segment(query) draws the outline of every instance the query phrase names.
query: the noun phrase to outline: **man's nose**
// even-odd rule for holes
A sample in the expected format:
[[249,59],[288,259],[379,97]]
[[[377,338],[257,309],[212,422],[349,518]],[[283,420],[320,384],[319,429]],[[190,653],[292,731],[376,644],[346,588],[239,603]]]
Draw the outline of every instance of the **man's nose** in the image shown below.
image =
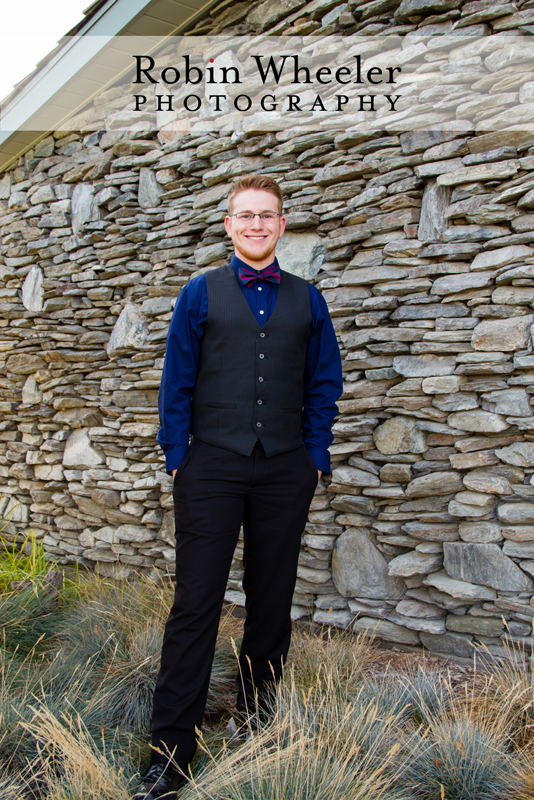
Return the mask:
[[264,227],[264,223],[260,216],[260,214],[255,214],[253,217],[251,224],[253,228],[262,228]]

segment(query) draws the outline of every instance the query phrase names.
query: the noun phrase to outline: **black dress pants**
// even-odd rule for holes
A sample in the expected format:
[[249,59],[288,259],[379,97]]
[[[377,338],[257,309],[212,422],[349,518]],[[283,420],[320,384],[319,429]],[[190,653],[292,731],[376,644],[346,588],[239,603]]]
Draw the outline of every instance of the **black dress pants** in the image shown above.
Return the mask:
[[[200,729],[206,702],[220,616],[229,572],[241,525],[244,530],[244,568],[243,587],[246,594],[246,618],[239,660],[237,708],[243,712],[256,710],[255,689],[260,701],[266,690],[280,675],[289,648],[291,632],[290,608],[295,585],[301,537],[318,479],[317,469],[305,446],[267,458],[259,440],[249,457],[195,439],[175,476],[173,489],[176,524],[176,588],[174,602],[165,628],[160,669],[154,696],[151,743],[165,753],[174,753],[175,761],[185,772],[197,749],[195,726]],[[168,760],[164,756],[152,751],[152,762]]]

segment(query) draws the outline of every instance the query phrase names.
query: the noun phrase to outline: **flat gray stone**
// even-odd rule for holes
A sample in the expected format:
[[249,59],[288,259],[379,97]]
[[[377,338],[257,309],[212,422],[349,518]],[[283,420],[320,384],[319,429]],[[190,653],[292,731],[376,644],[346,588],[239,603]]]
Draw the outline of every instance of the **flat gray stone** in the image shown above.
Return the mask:
[[9,356],[6,363],[6,371],[19,375],[28,375],[37,372],[38,370],[45,369],[47,365],[45,361],[37,355],[22,353],[18,353]]
[[474,647],[470,644],[471,638],[459,634],[447,632],[441,635],[436,635],[425,633],[420,633],[420,639],[423,646],[432,652],[453,657],[473,659],[475,651]]
[[504,523],[512,525],[526,523],[534,523],[534,503],[526,502],[518,502],[516,503],[503,503],[497,507],[497,514],[500,520]]
[[29,375],[26,380],[22,389],[22,403],[25,405],[34,405],[39,404],[42,400],[42,393],[39,388],[39,385],[33,376]]
[[507,540],[504,544],[503,549],[503,553],[511,558],[530,559],[534,559],[534,542],[520,542]]
[[266,0],[262,3],[252,5],[246,20],[255,32],[262,32],[280,20],[296,11],[305,4],[305,0]]
[[214,186],[206,191],[198,193],[193,203],[193,209],[201,208],[205,208],[212,205],[217,206],[221,200],[226,199],[227,196],[231,187],[231,183],[225,183]]
[[420,356],[395,356],[393,360],[393,368],[401,375],[408,377],[428,377],[445,375],[449,375],[454,372],[456,365],[456,358],[448,356],[422,355]]
[[400,644],[413,645],[418,645],[420,640],[417,632],[411,630],[405,627],[386,620],[378,620],[374,618],[362,616],[356,619],[353,624],[352,629],[355,633],[365,633],[370,636],[374,636],[384,640]]
[[332,508],[338,511],[350,513],[353,512],[371,516],[376,515],[377,511],[375,504],[372,498],[356,495],[340,494],[333,497],[331,501]]
[[438,606],[417,600],[413,599],[403,599],[396,606],[395,611],[399,614],[409,617],[414,617],[426,619],[442,619],[446,617],[446,612]]
[[147,316],[156,316],[162,314],[166,314],[173,310],[175,303],[175,298],[165,296],[160,297],[151,297],[144,300],[141,306],[141,312]]
[[408,22],[415,17],[426,16],[443,13],[459,7],[461,0],[403,0],[394,15],[397,20],[401,22]]
[[447,173],[438,176],[437,181],[439,185],[446,186],[454,186],[464,183],[471,183],[482,181],[501,180],[512,176],[516,174],[520,167],[519,162],[515,160],[511,159],[504,161],[467,167]]
[[369,534],[364,528],[350,528],[340,535],[335,543],[332,558],[332,579],[337,590],[343,597],[365,597],[375,599],[396,599],[402,596],[402,583],[389,575],[387,562],[373,543]]
[[211,264],[222,259],[226,259],[227,253],[227,248],[223,242],[197,248],[194,253],[195,263],[200,268]]
[[505,539],[518,542],[530,542],[534,541],[534,525],[530,525],[506,526],[502,528],[502,534]]
[[509,230],[507,227],[494,225],[461,225],[457,224],[444,231],[440,238],[445,242],[479,242],[494,239],[499,239],[509,235]]
[[394,577],[410,577],[414,575],[427,574],[441,569],[443,565],[443,558],[441,554],[432,554],[415,551],[395,557],[390,561],[388,566],[389,574]]
[[465,380],[462,376],[456,375],[452,375],[448,376],[442,376],[425,378],[422,382],[422,391],[426,394],[440,394],[457,393],[460,386]]
[[394,612],[389,616],[388,621],[405,626],[411,630],[433,634],[442,634],[446,632],[445,620],[443,619],[410,618]]
[[42,286],[44,277],[42,269],[34,264],[25,278],[22,289],[22,302],[25,308],[32,312],[40,312],[43,307],[43,290]]
[[497,544],[453,543],[447,543],[443,544],[444,554],[444,567],[451,578],[476,584],[492,587],[499,590],[513,592],[530,591],[534,586],[532,582],[501,549]]
[[0,200],[8,200],[10,196],[11,189],[13,178],[13,172],[7,172],[0,180]]
[[373,437],[376,447],[381,453],[389,455],[399,453],[422,453],[426,449],[425,434],[417,428],[415,420],[404,417],[392,417],[377,427],[373,432]]
[[483,470],[475,470],[464,475],[463,482],[466,488],[476,492],[495,494],[504,496],[513,494],[513,490],[512,486],[507,478],[487,471]]
[[333,482],[350,486],[377,487],[381,484],[378,477],[367,471],[348,466],[343,466],[333,470],[332,477]]
[[32,205],[37,205],[43,203],[47,203],[54,202],[57,198],[53,186],[46,184],[37,189],[31,196],[30,201]]
[[387,482],[408,482],[411,478],[411,467],[407,464],[385,464],[380,471],[380,480]]
[[466,633],[478,636],[499,637],[505,632],[505,628],[503,620],[497,617],[477,617],[470,614],[459,616],[451,614],[447,617],[446,622],[447,630],[459,633]]
[[454,392],[446,394],[436,394],[433,401],[433,405],[440,410],[450,413],[458,411],[471,410],[478,407],[479,405],[476,393],[460,392]]
[[477,522],[460,522],[458,529],[460,535],[460,539],[464,542],[473,542],[476,544],[489,544],[492,542],[502,542],[503,536],[502,530],[498,522],[491,522],[488,520],[481,520]]
[[446,318],[466,317],[469,313],[465,305],[458,303],[449,303],[445,304],[437,303],[426,303],[423,305],[403,305],[398,308],[390,315],[390,319],[401,321]]
[[73,431],[66,440],[62,463],[64,467],[82,469],[90,469],[102,465],[105,461],[105,457],[100,448],[92,443],[89,437],[89,429],[85,428],[80,428]]
[[152,169],[145,167],[141,167],[139,175],[138,202],[141,208],[150,208],[157,207],[161,202],[161,196],[164,190],[158,182]]
[[418,239],[423,242],[432,241],[437,240],[442,232],[447,228],[447,220],[445,214],[450,198],[450,191],[445,187],[438,186],[436,180],[429,180],[426,184],[423,195],[420,219],[418,229]]
[[494,272],[487,272],[471,273],[467,273],[444,276],[434,281],[431,290],[431,294],[443,296],[477,288],[483,288],[492,284],[494,280]]
[[349,267],[344,273],[341,279],[341,285],[347,285],[356,286],[401,280],[407,277],[408,273],[404,270],[396,267],[388,266],[380,266],[369,268],[351,269],[349,263]]
[[522,417],[529,417],[533,415],[532,407],[530,404],[530,395],[523,389],[510,389],[506,390],[498,390],[482,394],[482,409],[507,416]]
[[502,351],[511,351],[526,348],[530,338],[530,327],[534,321],[534,315],[527,315],[508,319],[486,320],[475,327],[471,341],[472,346],[475,350],[495,352]]
[[461,477],[458,473],[450,471],[438,471],[414,479],[406,486],[406,497],[420,497],[451,494],[460,491],[464,488]]
[[92,184],[84,183],[77,183],[74,189],[71,200],[71,221],[73,232],[77,235],[84,227],[85,223],[90,221],[93,216],[93,200],[95,192],[95,188]]
[[298,233],[289,231],[284,234],[277,244],[276,253],[278,259],[284,270],[307,280],[312,280],[319,271],[325,259],[325,253],[324,240],[317,234],[313,232],[306,232]]
[[448,416],[447,422],[451,427],[470,432],[483,433],[491,433],[500,432],[510,427],[504,418],[500,415],[478,409],[474,410],[454,413]]
[[327,186],[353,180],[360,177],[366,170],[366,165],[361,161],[343,165],[331,166],[326,166],[320,169],[315,175],[314,182],[318,185],[322,185]]
[[132,303],[127,303],[123,309],[113,329],[106,348],[107,353],[110,358],[118,354],[137,349],[142,349],[146,342],[149,334],[146,318],[141,311],[140,307]]
[[402,525],[402,529],[411,537],[428,542],[435,542],[454,541],[458,540],[458,529],[457,524],[424,522],[416,521],[409,521]]
[[475,602],[481,600],[491,600],[495,599],[496,593],[495,589],[489,587],[477,585],[472,583],[451,578],[445,570],[425,576],[427,577],[423,578],[423,584],[436,588],[440,592],[451,595],[454,598],[468,602]]
[[125,524],[119,526],[116,530],[116,536],[119,541],[123,541],[137,543],[142,543],[154,540],[156,537],[156,531],[143,526],[130,524]]
[[347,610],[337,610],[334,608],[327,610],[318,610],[314,612],[313,617],[314,622],[321,625],[328,625],[344,629],[348,629],[351,625],[354,619],[354,614]]
[[516,442],[506,447],[495,450],[495,454],[502,462],[519,467],[529,467],[534,466],[534,442]]

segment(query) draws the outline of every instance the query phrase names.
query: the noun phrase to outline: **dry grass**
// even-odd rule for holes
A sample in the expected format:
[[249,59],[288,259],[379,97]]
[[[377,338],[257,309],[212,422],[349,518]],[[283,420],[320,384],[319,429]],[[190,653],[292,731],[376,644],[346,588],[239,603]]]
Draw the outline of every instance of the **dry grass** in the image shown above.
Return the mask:
[[[182,793],[181,800],[306,800],[534,800],[534,681],[520,654],[510,645],[512,657],[486,671],[447,666],[434,659],[379,649],[366,637],[325,629],[316,634],[299,628],[294,634],[288,664],[273,697],[267,723],[240,742],[227,742],[226,725],[233,710],[238,645],[243,622],[229,610],[222,616],[207,713],[194,769],[195,778]],[[163,628],[172,599],[172,585],[116,584],[95,579],[81,584],[75,595],[52,602],[45,589],[34,586],[23,592],[1,595],[3,647],[0,662],[0,800],[127,800],[149,756],[148,731],[152,693],[158,666]]]

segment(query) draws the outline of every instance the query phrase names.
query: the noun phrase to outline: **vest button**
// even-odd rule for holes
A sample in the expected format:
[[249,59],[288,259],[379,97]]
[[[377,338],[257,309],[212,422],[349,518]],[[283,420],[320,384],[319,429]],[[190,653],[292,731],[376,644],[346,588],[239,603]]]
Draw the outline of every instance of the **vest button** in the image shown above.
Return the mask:
[[262,400],[260,399],[258,399],[257,402],[258,405],[261,405],[262,404]]
[[263,359],[265,357],[263,353],[260,353],[259,356],[260,359]]
[[262,377],[260,377],[258,378],[259,382],[263,382],[264,378]]
[[260,335],[261,338],[265,338],[266,334],[263,332],[261,332]]
[[261,427],[262,425],[262,423],[260,422],[258,422],[256,423],[257,427]]

